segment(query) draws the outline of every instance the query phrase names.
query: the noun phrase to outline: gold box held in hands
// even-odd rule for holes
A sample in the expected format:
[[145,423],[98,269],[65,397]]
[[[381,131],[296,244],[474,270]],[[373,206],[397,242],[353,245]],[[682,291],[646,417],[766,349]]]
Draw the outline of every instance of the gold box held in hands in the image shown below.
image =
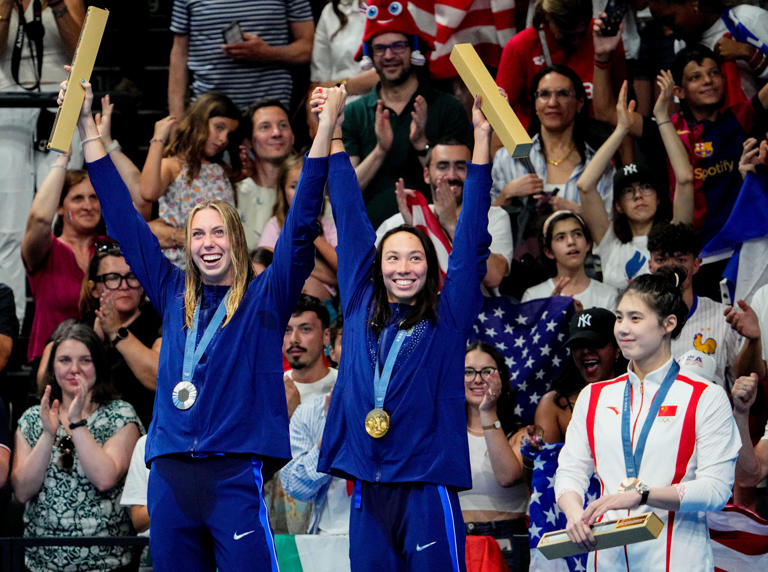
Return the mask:
[[482,95],[481,109],[510,155],[515,158],[528,158],[532,143],[531,139],[509,104],[499,91],[498,87],[472,45],[466,44],[457,44],[452,48],[450,59],[473,98],[479,93]]
[[102,9],[91,6],[88,9],[71,65],[71,69],[63,102],[57,112],[47,147],[57,152],[68,153],[84,99],[84,90],[77,85],[70,85],[72,79],[79,83],[82,78],[89,82],[92,73],[109,14],[107,10]]
[[[664,522],[653,512],[643,514],[610,521],[596,523],[592,528],[596,543],[597,550],[631,544],[657,538],[664,527]],[[540,540],[537,547],[546,558],[550,560],[585,553],[583,549],[569,539],[564,529],[544,534]]]

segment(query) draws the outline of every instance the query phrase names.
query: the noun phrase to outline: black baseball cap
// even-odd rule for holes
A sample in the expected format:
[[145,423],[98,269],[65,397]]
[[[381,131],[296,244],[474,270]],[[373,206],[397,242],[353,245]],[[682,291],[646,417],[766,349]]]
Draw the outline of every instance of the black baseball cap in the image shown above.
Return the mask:
[[611,342],[615,344],[614,331],[615,315],[612,311],[602,308],[594,307],[589,309],[576,313],[570,321],[569,330],[569,337],[566,343],[570,344],[577,341],[587,342],[601,348]]
[[621,195],[623,190],[630,186],[634,182],[646,183],[652,185],[654,189],[658,189],[655,176],[652,170],[645,165],[637,163],[628,163],[622,167],[618,167],[615,174],[613,184],[614,196],[617,200]]

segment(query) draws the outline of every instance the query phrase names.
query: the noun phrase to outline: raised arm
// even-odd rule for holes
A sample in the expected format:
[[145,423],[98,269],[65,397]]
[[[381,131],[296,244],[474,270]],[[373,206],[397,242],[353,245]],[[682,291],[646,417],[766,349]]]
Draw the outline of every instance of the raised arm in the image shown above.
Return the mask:
[[[592,103],[596,118],[616,126],[618,119],[615,93],[612,81],[611,70],[615,52],[621,40],[621,31],[614,36],[603,36],[602,31],[604,24],[601,18],[595,18],[593,28],[593,39],[595,59],[593,74],[593,98]],[[628,126],[631,134],[635,137],[640,137],[642,133],[642,116],[633,109],[629,116]]]
[[53,219],[59,204],[61,193],[66,177],[69,154],[60,154],[56,158],[48,173],[35,194],[27,220],[27,225],[21,244],[21,251],[23,260],[28,269],[33,270],[37,268],[47,256],[53,239],[52,228]]
[[146,221],[151,216],[152,204],[142,198],[140,190],[140,171],[132,161],[122,151],[118,141],[112,138],[111,130],[112,126],[111,122],[115,104],[111,103],[109,95],[105,95],[101,101],[101,112],[96,114],[95,119],[97,126],[106,150],[110,156],[121,177],[130,191],[132,200],[136,209]]
[[150,141],[147,156],[140,177],[140,193],[143,200],[151,202],[157,201],[166,191],[177,175],[180,170],[178,162],[173,159],[163,159],[163,149],[171,134],[177,122],[175,115],[170,115],[155,123],[153,136]]
[[733,414],[740,434],[742,445],[737,460],[735,474],[736,484],[743,486],[754,486],[762,480],[768,473],[768,424],[764,436],[753,448],[749,426],[749,412],[757,397],[758,385],[758,379],[756,375],[752,375],[737,378],[731,390],[733,405]]
[[51,460],[52,451],[59,422],[59,401],[55,400],[50,404],[50,385],[44,392],[41,401],[39,413],[42,423],[42,431],[37,441],[34,445],[29,444],[22,433],[21,425],[25,423],[31,422],[27,414],[23,415],[15,435],[14,461],[11,473],[11,482],[18,502],[25,503],[37,494],[42,486],[46,470]]
[[674,80],[669,70],[662,70],[657,79],[657,85],[660,92],[653,111],[676,181],[673,205],[673,222],[693,223],[694,210],[694,190],[693,169],[686,150],[670,118],[669,109],[672,103],[672,90],[674,86]]
[[393,143],[393,132],[390,120],[390,110],[384,107],[383,101],[379,100],[376,107],[374,128],[377,139],[377,143],[373,150],[364,158],[353,156],[349,158],[354,166],[360,189],[365,190],[383,164],[389,150]]
[[456,229],[445,282],[441,296],[440,310],[450,314],[456,326],[461,329],[469,328],[479,312],[482,302],[480,285],[487,271],[486,262],[489,256],[491,237],[488,231],[488,212],[490,208],[491,168],[491,139],[493,131],[488,121],[480,109],[481,95],[475,98],[472,113],[472,120],[474,128],[474,149],[465,184],[462,206]]
[[[590,162],[586,166],[577,183],[582,209],[582,214],[596,244],[600,244],[610,225],[610,220],[598,190],[598,184],[601,178],[610,165],[612,158],[629,132],[629,118],[637,103],[633,101],[627,104],[627,97],[628,85],[626,80],[622,85],[616,107],[616,128],[602,146],[598,149]],[[613,189],[613,193],[621,193],[622,189]]]
[[188,68],[189,38],[188,34],[175,34],[173,40],[172,48],[170,53],[168,83],[168,106],[170,115],[181,117],[184,112],[184,104],[186,92],[188,86],[189,74]]
[[[83,80],[79,80],[80,86],[76,85],[77,78],[71,78],[69,89],[85,89],[85,96],[78,123],[85,158],[91,181],[100,200],[103,215],[107,224],[109,234],[118,240],[129,266],[139,280],[156,309],[162,314],[164,301],[161,294],[161,287],[172,275],[182,281],[182,271],[174,267],[162,253],[157,240],[140,214],[135,210],[128,190],[111,160],[107,155],[91,112],[92,93],[91,85]],[[63,91],[58,98],[61,103],[63,97]]]

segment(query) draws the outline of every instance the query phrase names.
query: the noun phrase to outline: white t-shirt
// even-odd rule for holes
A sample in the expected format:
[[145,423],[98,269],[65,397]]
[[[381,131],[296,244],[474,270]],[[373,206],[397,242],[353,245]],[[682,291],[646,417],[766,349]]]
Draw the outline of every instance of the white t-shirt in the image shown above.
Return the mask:
[[[605,308],[611,310],[615,310],[616,306],[616,300],[618,293],[616,288],[593,279],[591,279],[587,288],[581,292],[572,297],[582,303],[584,309],[595,307]],[[521,302],[527,302],[531,300],[550,297],[555,287],[555,283],[553,279],[549,279],[541,283],[526,290],[522,298]]]
[[[295,382],[298,391],[300,396],[301,403],[306,403],[314,397],[329,393],[333,387],[336,381],[338,370],[330,367],[328,373],[322,378],[314,382],[308,383]],[[284,372],[293,378],[291,370]]]
[[468,432],[468,437],[472,484],[472,489],[458,492],[461,511],[476,510],[490,510],[504,512],[523,513],[527,511],[529,495],[527,485],[524,481],[510,487],[502,487],[498,482],[493,471],[485,437],[473,435]]
[[[134,448],[125,481],[123,492],[120,501],[121,506],[147,506],[147,493],[149,473],[151,471],[146,467],[145,458],[145,445],[147,436],[144,435],[139,438]],[[149,536],[149,528],[147,530],[137,534],[141,536]]]
[[236,186],[237,207],[242,221],[245,233],[248,249],[253,250],[259,246],[262,232],[268,221],[272,216],[277,193],[276,189],[260,186],[251,177],[239,182]]
[[[330,2],[324,7],[316,26],[310,69],[310,77],[312,82],[323,82],[352,77],[361,73],[360,62],[354,61],[354,56],[361,44],[366,20],[365,14],[361,11],[357,0],[341,0],[338,6],[339,10],[348,17],[346,25],[339,31],[340,25],[339,19],[334,12]],[[348,104],[361,96],[351,96],[346,99]]]
[[318,524],[318,534],[322,534],[345,535],[349,533],[350,505],[350,497],[347,491],[347,480],[334,477],[330,481],[324,510],[320,514]]
[[712,380],[729,392],[733,381],[732,363],[740,351],[743,339],[727,322],[724,316],[725,305],[709,298],[696,296],[694,300],[693,308],[679,336],[671,342],[671,351],[676,360],[690,350],[694,349],[712,356],[716,363],[715,374]]
[[650,273],[648,265],[650,253],[647,247],[647,236],[634,237],[629,243],[623,243],[617,238],[611,223],[599,244],[593,248],[593,252],[600,257],[603,275],[603,282],[619,289],[625,288],[631,279],[637,276]]

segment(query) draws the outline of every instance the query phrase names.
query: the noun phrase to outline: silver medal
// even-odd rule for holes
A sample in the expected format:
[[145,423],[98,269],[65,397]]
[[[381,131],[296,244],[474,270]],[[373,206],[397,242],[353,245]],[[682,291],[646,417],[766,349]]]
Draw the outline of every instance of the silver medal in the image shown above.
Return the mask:
[[172,394],[172,400],[175,407],[181,410],[189,409],[195,402],[197,398],[197,389],[190,381],[180,381],[174,388]]

